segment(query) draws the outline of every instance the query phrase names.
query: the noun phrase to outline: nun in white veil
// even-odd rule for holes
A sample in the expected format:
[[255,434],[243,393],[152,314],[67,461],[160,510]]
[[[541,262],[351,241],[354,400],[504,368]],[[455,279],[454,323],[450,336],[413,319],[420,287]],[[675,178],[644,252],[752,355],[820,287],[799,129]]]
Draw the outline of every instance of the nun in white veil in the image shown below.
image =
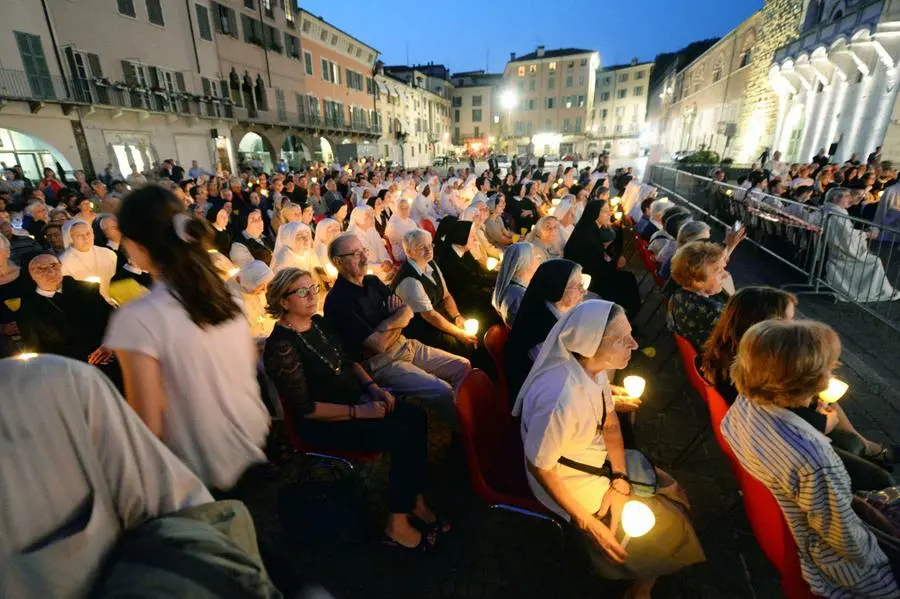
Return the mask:
[[291,222],[280,226],[273,251],[273,258],[271,266],[272,271],[276,273],[286,268],[293,267],[312,272],[318,268],[323,268],[314,249],[314,244],[312,230],[303,222]]
[[550,215],[556,217],[559,222],[563,246],[567,241],[578,221],[576,207],[576,197],[571,194],[566,194],[557,205],[550,210]]
[[621,200],[621,208],[624,214],[629,214],[633,206],[637,204],[639,206],[640,203],[639,196],[642,185],[640,181],[635,177],[630,180],[622,193]]
[[[622,391],[611,386],[606,371],[624,369],[637,345],[622,307],[602,300],[590,300],[580,304],[561,318],[551,331],[517,397],[512,414],[520,416],[528,482],[537,499],[549,509],[568,520],[582,532],[595,567],[604,578],[636,579],[630,596],[648,596],[657,577],[705,560],[704,553],[686,513],[687,500],[672,478],[657,469],[639,452],[624,449],[614,396]],[[652,510],[657,524],[644,536],[631,539],[626,549],[621,546],[624,532],[619,525],[623,504],[639,495],[640,501]],[[607,463],[612,472],[626,474],[625,479],[600,476],[580,469],[603,468]],[[646,484],[655,482],[655,489]]]
[[319,263],[323,268],[325,273],[323,277],[329,284],[334,282],[337,275],[337,271],[328,258],[328,247],[333,240],[341,233],[341,224],[336,220],[331,218],[327,218],[322,220],[317,224],[315,234],[313,248]]
[[519,242],[509,245],[504,254],[504,259],[499,269],[492,298],[492,305],[502,318],[507,328],[511,328],[517,314],[528,285],[539,264],[536,253],[530,243],[524,242]]
[[405,198],[400,198],[393,213],[388,221],[385,231],[385,237],[390,243],[394,255],[393,258],[398,261],[406,261],[406,256],[403,247],[403,239],[406,234],[411,231],[420,228],[414,219],[410,217],[411,209],[409,200]]
[[449,216],[458,217],[461,211],[459,207],[458,192],[454,185],[459,181],[457,178],[450,178],[443,185],[440,192],[440,211],[443,216]]
[[66,222],[63,226],[61,231],[65,250],[59,257],[62,267],[63,275],[70,276],[76,280],[94,282],[99,284],[101,295],[109,301],[109,287],[112,277],[116,274],[117,262],[117,255],[110,248],[94,246],[94,234],[91,225],[82,219],[74,219]]
[[375,228],[374,211],[371,207],[365,205],[354,208],[350,215],[350,223],[347,230],[358,237],[366,251],[367,259],[373,270],[373,273],[383,280],[389,280],[393,277],[394,269],[392,260],[382,239]]

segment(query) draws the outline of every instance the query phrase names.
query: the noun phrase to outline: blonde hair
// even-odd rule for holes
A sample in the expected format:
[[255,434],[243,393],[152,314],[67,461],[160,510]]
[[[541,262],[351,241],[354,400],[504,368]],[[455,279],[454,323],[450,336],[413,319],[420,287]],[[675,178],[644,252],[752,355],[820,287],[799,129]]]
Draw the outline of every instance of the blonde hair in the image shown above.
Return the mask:
[[310,272],[298,268],[291,267],[278,271],[268,285],[266,292],[266,297],[267,303],[266,312],[275,319],[279,319],[286,313],[285,309],[281,306],[281,302],[286,296],[290,290],[290,287],[300,278],[307,276],[311,277]]
[[760,405],[774,405],[786,408],[806,406],[814,395],[827,388],[831,373],[840,356],[841,346],[837,333],[826,324],[813,321],[786,321],[778,319],[760,322],[748,329],[741,340],[736,358],[730,369],[731,378],[738,391],[752,401]]
[[718,244],[706,241],[694,241],[684,245],[677,250],[671,260],[671,276],[677,284],[684,288],[690,288],[694,283],[703,282],[705,275],[705,270],[708,265],[717,261],[724,255],[725,249]]

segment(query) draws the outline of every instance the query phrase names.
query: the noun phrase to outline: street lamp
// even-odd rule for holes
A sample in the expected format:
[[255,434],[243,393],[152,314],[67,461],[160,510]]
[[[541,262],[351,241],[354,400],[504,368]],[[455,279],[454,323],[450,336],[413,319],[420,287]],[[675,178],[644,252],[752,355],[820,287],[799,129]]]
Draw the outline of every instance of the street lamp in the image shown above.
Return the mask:
[[506,89],[501,95],[501,104],[507,111],[507,138],[512,138],[511,112],[517,103],[517,96],[514,90],[510,89]]

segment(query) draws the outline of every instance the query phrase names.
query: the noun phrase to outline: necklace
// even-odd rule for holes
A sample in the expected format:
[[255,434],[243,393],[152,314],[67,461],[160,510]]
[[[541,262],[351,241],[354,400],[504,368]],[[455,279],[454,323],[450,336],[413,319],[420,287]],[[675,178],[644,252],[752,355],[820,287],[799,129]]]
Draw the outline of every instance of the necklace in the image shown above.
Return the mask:
[[322,342],[330,351],[332,358],[330,359],[324,355],[306,339],[302,332],[298,331],[290,324],[284,321],[278,323],[291,331],[296,335],[307,349],[317,357],[336,375],[340,374],[342,369],[341,364],[341,359],[339,351],[330,343],[328,339],[319,327],[313,322],[311,322],[311,330],[315,330]]

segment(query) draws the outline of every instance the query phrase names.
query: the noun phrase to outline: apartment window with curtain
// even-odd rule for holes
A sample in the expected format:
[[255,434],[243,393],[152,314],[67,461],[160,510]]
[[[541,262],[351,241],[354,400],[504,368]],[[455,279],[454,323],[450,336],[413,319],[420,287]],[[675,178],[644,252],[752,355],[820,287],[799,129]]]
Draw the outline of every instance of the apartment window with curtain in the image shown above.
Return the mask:
[[482,110],[478,109],[473,109],[472,112],[472,118],[473,122],[480,122],[482,119]]
[[553,77],[549,77],[547,81],[547,89],[552,91],[555,87],[555,78]]
[[216,29],[219,33],[228,35],[234,38],[239,38],[235,11],[225,6],[214,2],[211,4],[215,20]]
[[161,4],[161,0],[146,0],[146,4],[148,13],[148,18],[151,23],[160,26],[165,26],[164,20],[163,11]]
[[117,8],[119,13],[126,16],[132,17],[136,16],[133,0],[117,0]]
[[310,52],[304,52],[304,59],[305,71],[307,75],[314,75],[312,56]]
[[278,121],[282,122],[287,121],[286,107],[284,90],[280,88],[275,88],[276,102],[276,107],[277,117]]

